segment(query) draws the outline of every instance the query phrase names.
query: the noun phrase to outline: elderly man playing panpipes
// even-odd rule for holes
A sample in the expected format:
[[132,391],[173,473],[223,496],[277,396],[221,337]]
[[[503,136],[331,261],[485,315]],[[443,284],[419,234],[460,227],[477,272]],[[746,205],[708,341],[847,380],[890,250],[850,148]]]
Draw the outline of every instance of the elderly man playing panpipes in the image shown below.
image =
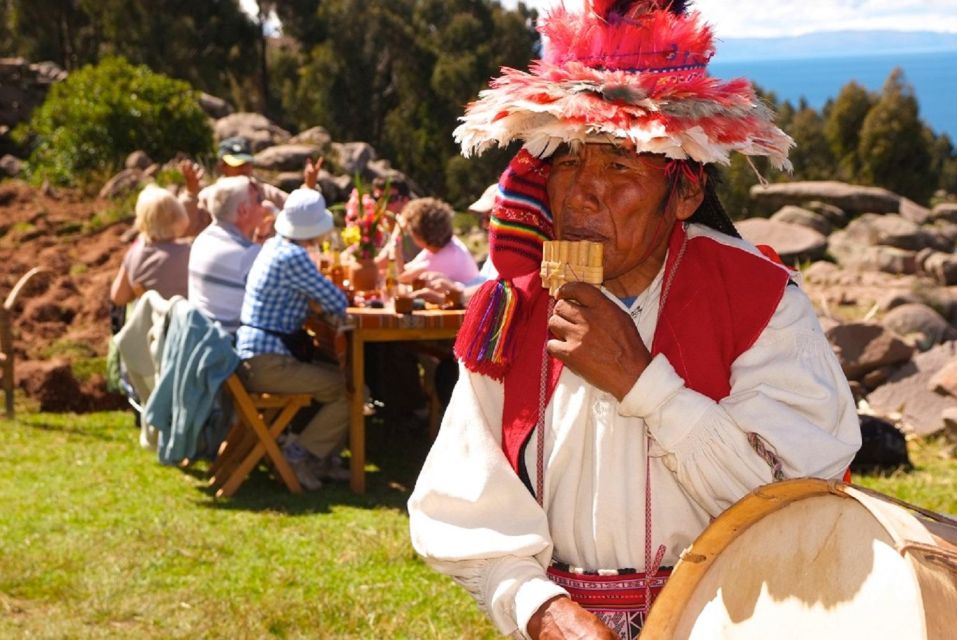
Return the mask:
[[[455,347],[463,368],[441,428],[409,502],[412,543],[424,560],[468,589],[503,634],[523,638],[636,638],[647,612],[681,553],[715,516],[756,487],[779,479],[809,476],[840,479],[861,443],[858,421],[846,380],[794,272],[740,238],[716,196],[714,163],[727,163],[731,152],[768,157],[775,167],[786,168],[791,139],[778,129],[746,80],[725,82],[708,76],[706,66],[714,51],[711,30],[680,2],[586,0],[582,14],[556,7],[541,23],[545,54],[528,73],[508,68],[468,109],[455,135],[467,154],[520,139],[525,144],[501,178],[491,224],[491,256],[501,276],[475,293]],[[600,285],[566,281],[551,298],[540,276],[543,241],[590,241],[603,246]]]

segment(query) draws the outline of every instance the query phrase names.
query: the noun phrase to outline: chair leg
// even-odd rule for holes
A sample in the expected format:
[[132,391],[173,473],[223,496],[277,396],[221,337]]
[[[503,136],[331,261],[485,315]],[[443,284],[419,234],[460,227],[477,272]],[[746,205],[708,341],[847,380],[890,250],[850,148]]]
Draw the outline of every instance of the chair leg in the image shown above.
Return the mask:
[[301,485],[276,444],[275,439],[288,424],[301,406],[294,404],[285,406],[271,428],[267,427],[257,412],[243,414],[247,419],[248,426],[255,432],[258,440],[217,492],[216,497],[227,497],[233,495],[251,471],[265,454],[272,461],[284,483],[292,493],[302,493]]

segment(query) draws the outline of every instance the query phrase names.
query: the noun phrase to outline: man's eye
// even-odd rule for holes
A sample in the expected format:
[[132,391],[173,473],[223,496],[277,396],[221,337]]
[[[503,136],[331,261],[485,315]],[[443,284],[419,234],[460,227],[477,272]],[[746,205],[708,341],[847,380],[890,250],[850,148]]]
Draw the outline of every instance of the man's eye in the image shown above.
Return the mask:
[[631,168],[626,164],[621,162],[613,161],[609,165],[610,168],[617,171],[629,170]]
[[578,159],[574,157],[562,157],[564,158],[559,158],[554,161],[554,166],[559,167],[571,167],[577,165]]

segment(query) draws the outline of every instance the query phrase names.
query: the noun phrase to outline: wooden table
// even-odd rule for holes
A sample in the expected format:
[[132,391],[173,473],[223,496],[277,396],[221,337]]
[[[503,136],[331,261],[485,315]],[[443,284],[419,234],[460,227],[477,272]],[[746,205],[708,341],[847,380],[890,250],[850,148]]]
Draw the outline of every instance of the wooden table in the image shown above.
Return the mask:
[[461,310],[434,310],[418,311],[408,314],[396,314],[389,310],[362,308],[349,308],[348,312],[353,326],[348,331],[350,341],[348,355],[351,366],[350,447],[351,454],[350,465],[351,476],[350,485],[353,491],[360,494],[365,492],[365,439],[364,400],[365,377],[364,366],[364,345],[368,342],[414,341],[452,339],[462,324],[465,312]]

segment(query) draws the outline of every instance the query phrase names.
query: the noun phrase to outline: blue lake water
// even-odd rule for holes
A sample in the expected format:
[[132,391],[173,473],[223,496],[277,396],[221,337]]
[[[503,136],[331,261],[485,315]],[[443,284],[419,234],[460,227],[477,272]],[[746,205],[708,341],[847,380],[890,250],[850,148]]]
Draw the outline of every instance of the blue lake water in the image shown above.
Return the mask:
[[711,75],[727,79],[740,76],[748,78],[766,90],[773,91],[780,100],[787,100],[796,105],[802,96],[813,108],[820,109],[829,98],[834,98],[845,84],[853,80],[870,90],[879,91],[893,68],[900,67],[904,70],[906,79],[912,85],[919,104],[921,118],[937,133],[947,133],[952,141],[957,142],[957,51],[918,53],[830,58],[737,61],[721,62],[719,54],[709,66]]

